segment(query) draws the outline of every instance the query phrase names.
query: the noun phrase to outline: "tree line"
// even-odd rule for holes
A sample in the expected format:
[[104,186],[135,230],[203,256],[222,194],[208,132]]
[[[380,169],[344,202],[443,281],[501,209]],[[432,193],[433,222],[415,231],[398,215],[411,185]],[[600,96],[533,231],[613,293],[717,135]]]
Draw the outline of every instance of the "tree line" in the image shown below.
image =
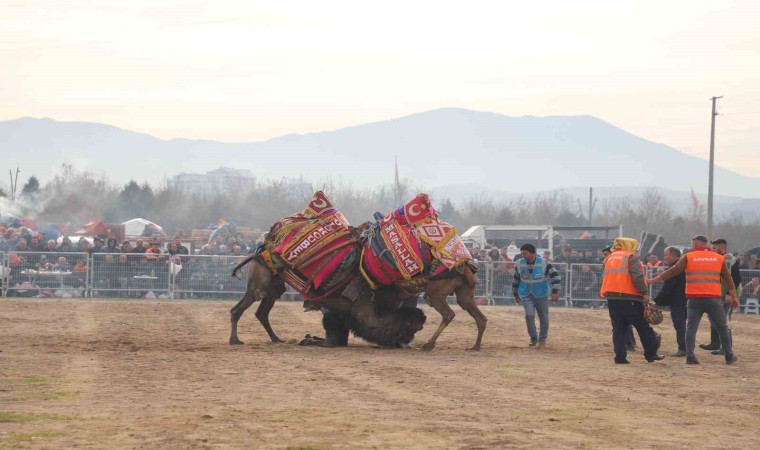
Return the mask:
[[[10,203],[7,192],[0,189],[0,214],[34,218],[39,223],[70,224],[75,227],[95,219],[116,224],[137,217],[142,217],[160,224],[170,235],[181,229],[189,233],[190,229],[205,228],[221,219],[234,220],[238,225],[267,230],[275,221],[305,208],[313,193],[307,186],[322,190],[354,225],[371,219],[375,210],[385,214],[424,190],[405,179],[397,186],[390,184],[367,188],[359,188],[348,183],[329,179],[309,183],[302,179],[261,180],[245,187],[230,185],[224,194],[193,195],[173,188],[166,182],[155,185],[131,181],[121,187],[106,177],[63,163],[51,180],[43,185],[33,176],[27,179],[15,201]],[[487,198],[472,198],[457,206],[449,198],[433,198],[433,204],[441,218],[453,224],[461,233],[473,225],[511,225],[528,224],[587,225],[589,220],[577,199],[558,191],[501,203]],[[654,189],[644,189],[640,195],[607,199],[595,207],[592,225],[622,225],[626,236],[637,237],[644,231],[663,235],[668,243],[687,243],[691,235],[706,233],[704,206],[692,207],[688,214],[676,214],[665,196]],[[760,219],[748,220],[736,216],[719,219],[715,226],[716,236],[726,237],[735,251],[760,246]]]

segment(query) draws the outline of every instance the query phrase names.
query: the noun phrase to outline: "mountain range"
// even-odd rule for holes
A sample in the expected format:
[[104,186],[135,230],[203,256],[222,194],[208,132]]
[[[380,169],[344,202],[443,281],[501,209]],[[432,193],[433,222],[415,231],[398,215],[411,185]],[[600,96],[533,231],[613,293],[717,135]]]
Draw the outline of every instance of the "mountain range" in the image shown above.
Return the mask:
[[[102,172],[116,182],[125,183],[131,179],[155,183],[180,173],[203,173],[221,166],[248,169],[258,178],[303,177],[318,186],[323,180],[344,181],[362,187],[393,183],[396,157],[400,177],[426,190],[449,189],[455,194],[457,189],[494,193],[500,198],[518,193],[593,186],[617,189],[656,187],[676,191],[705,193],[707,185],[707,161],[683,153],[674,148],[638,137],[592,116],[513,117],[492,113],[448,108],[414,114],[395,119],[317,133],[288,135],[261,142],[233,143],[182,139],[164,140],[102,124],[27,118],[0,122],[0,159],[13,168],[17,163],[25,176],[35,175],[44,182],[59,164],[66,162],[98,173]],[[753,198],[760,190],[760,178],[744,176],[716,166],[715,175],[715,195]]]

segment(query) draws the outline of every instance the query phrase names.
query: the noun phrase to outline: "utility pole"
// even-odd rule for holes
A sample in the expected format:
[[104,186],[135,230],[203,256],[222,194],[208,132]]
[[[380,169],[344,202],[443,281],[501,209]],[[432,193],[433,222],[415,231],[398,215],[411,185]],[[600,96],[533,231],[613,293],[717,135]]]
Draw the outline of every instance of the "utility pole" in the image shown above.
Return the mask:
[[588,222],[589,226],[594,224],[593,220],[594,216],[594,205],[596,205],[596,200],[594,197],[594,188],[590,187],[589,189],[588,187]]
[[17,168],[15,176],[15,181],[13,172],[9,168],[10,181],[11,197],[11,201],[15,201],[15,194],[17,186],[18,178],[20,171],[19,167],[17,165]]
[[395,172],[394,175],[394,202],[391,209],[395,209],[399,205],[400,201],[400,187],[399,174],[398,170],[397,155],[394,159]]
[[717,110],[717,100],[723,97],[722,96],[714,97],[711,98],[712,103],[711,122],[710,150],[709,163],[708,195],[707,216],[707,236],[710,241],[713,239],[713,198],[714,176],[714,152],[715,130],[715,117],[718,115]]

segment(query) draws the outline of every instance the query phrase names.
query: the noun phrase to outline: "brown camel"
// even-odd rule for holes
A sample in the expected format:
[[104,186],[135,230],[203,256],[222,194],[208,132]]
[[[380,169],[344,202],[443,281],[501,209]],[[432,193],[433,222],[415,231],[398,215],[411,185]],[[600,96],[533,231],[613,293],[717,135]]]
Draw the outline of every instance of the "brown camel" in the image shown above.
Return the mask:
[[[475,344],[467,350],[480,351],[482,339],[487,323],[487,318],[479,309],[474,298],[476,279],[474,273],[468,265],[464,265],[462,275],[455,271],[450,271],[442,277],[429,280],[424,288],[426,302],[436,310],[441,316],[442,320],[438,328],[428,341],[422,346],[423,350],[431,350],[435,347],[437,339],[443,331],[454,318],[455,314],[447,301],[447,296],[456,295],[458,305],[472,316],[476,323],[478,330],[477,338]],[[410,298],[416,296],[417,292],[408,292],[398,286],[396,295],[400,298]]]
[[[323,323],[326,333],[326,339],[312,338],[303,340],[301,345],[346,346],[349,332],[352,331],[356,336],[385,347],[401,347],[408,346],[417,331],[421,330],[426,318],[423,312],[416,308],[396,308],[383,307],[396,302],[388,296],[393,293],[388,289],[381,290],[373,294],[362,289],[355,289],[351,298],[339,295],[329,296],[318,302],[310,302],[310,309],[321,309],[323,313]],[[285,291],[285,286],[281,276],[271,272],[267,266],[253,255],[239,264],[233,271],[233,275],[246,264],[250,263],[247,288],[243,297],[231,310],[231,333],[229,341],[231,345],[244,344],[237,336],[237,324],[244,311],[257,301],[261,301],[255,315],[267,332],[272,342],[283,342],[274,332],[269,321],[269,314],[275,302]]]
[[[432,350],[442,332],[454,318],[455,314],[447,302],[447,296],[455,294],[460,307],[469,313],[475,320],[478,330],[476,342],[469,350],[480,350],[487,319],[477,306],[474,299],[474,293],[476,278],[469,266],[465,265],[462,274],[450,270],[445,276],[428,281],[424,287],[426,300],[442,317],[441,324],[429,340],[423,345],[422,350]],[[251,256],[239,264],[233,271],[233,277],[239,269],[250,262],[247,290],[243,297],[231,310],[231,327],[230,344],[242,344],[237,335],[237,324],[244,311],[256,301],[262,301],[255,314],[273,342],[283,342],[274,332],[269,322],[269,314],[275,302],[285,291],[285,285],[279,274],[272,274],[266,265],[257,260],[255,256]],[[322,300],[326,308],[342,312],[350,311],[353,304],[349,299],[339,296],[332,296]],[[408,299],[416,296],[419,292],[410,292],[397,287],[391,287],[392,292],[389,296],[401,299]]]

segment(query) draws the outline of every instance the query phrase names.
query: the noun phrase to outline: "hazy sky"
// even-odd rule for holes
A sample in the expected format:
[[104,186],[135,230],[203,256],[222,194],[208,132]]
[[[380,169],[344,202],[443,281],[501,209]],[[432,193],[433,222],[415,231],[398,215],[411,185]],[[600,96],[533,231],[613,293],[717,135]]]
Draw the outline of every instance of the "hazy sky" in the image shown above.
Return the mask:
[[709,146],[710,96],[722,95],[717,133],[717,164],[747,175],[760,176],[760,4],[756,1],[478,1],[382,1],[280,1],[222,0],[213,3],[182,0],[52,0],[46,1],[0,0],[0,121],[26,116],[105,123],[163,138],[187,137],[231,141],[262,140],[288,133],[304,133],[387,119],[440,107],[460,107],[513,115],[593,115],[641,136],[707,159]]

